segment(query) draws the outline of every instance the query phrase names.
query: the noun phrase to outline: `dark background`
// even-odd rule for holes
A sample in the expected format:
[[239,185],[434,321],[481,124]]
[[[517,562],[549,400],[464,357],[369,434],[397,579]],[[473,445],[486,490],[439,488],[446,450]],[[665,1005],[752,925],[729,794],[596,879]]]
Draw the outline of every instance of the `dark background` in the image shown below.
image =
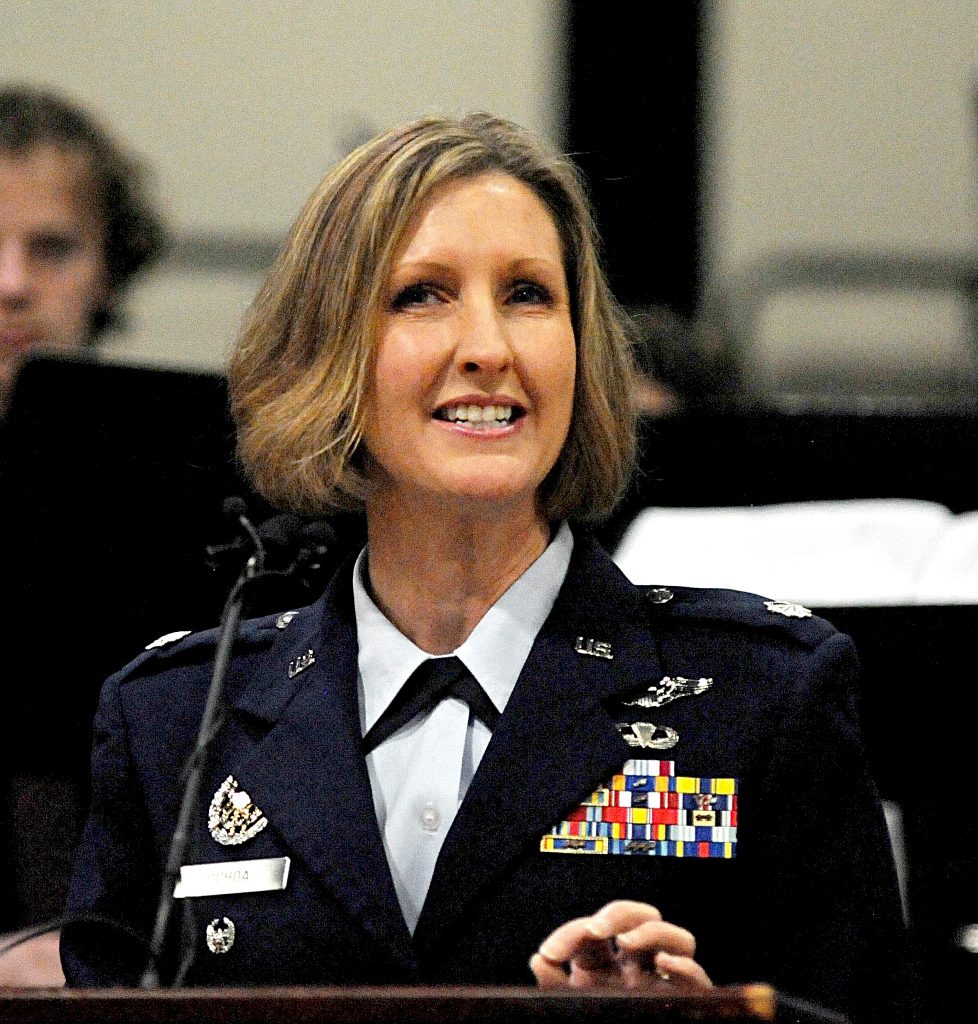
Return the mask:
[[704,21],[704,4],[695,0],[584,2],[569,3],[566,146],[586,175],[605,249],[606,266],[614,293],[624,305],[664,305],[687,319],[696,311],[701,287],[699,259],[700,169],[700,47]]

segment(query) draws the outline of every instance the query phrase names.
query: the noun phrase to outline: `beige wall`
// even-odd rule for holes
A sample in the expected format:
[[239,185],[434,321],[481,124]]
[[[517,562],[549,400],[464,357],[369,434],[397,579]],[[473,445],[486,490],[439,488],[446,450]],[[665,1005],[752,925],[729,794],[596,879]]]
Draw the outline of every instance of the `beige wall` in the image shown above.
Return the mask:
[[[356,141],[377,130],[424,113],[489,109],[556,138],[562,121],[562,0],[120,0],[3,0],[0,63],[5,79],[59,86],[103,116],[153,167],[169,218],[178,232],[280,236],[323,172]],[[133,335],[114,344],[137,358],[198,365],[216,365],[257,282],[256,275],[161,272],[138,288],[133,306]]]
[[710,265],[724,273],[749,258],[789,245],[866,246],[969,250],[978,243],[978,105],[978,2],[962,0],[716,0],[713,13],[710,117],[712,201],[708,245]]
[[[713,0],[707,75],[707,210],[704,246],[707,278],[719,280],[778,250],[890,251],[898,254],[967,253],[978,248],[978,104],[978,2],[965,0]],[[775,309],[762,358],[804,363],[833,353],[806,351],[806,347],[845,342],[847,331],[886,338],[897,360],[942,358],[928,343],[954,337],[960,346],[962,310],[944,294],[900,295],[892,313],[871,324],[886,296],[870,295],[826,313],[839,319],[819,341],[806,304]],[[915,329],[901,337],[897,328],[910,302],[929,339]],[[873,364],[872,338],[855,357]]]

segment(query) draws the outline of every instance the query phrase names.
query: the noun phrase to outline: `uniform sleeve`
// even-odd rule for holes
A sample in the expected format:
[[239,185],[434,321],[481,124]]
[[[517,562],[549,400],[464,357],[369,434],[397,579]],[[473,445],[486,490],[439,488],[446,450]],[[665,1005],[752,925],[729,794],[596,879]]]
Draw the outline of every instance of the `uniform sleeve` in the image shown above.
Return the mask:
[[[120,702],[120,682],[112,678],[104,686],[94,724],[94,742],[92,760],[92,806],[76,858],[68,902],[68,914],[96,914],[122,924],[145,936],[151,931],[159,883],[159,855],[152,842],[150,825],[132,763]],[[66,926],[62,933],[61,956],[68,987],[83,987],[136,984],[145,965],[146,946],[120,930],[99,924],[79,923]]]
[[[752,811],[743,806],[744,857],[750,857],[756,904],[744,912],[749,922],[745,961],[781,990],[850,1014],[854,1021],[895,1021],[908,1013],[916,994],[908,969],[906,938],[888,833],[861,740],[855,701],[859,665],[850,639],[835,633],[813,652],[786,709]],[[756,837],[750,847],[745,837]]]

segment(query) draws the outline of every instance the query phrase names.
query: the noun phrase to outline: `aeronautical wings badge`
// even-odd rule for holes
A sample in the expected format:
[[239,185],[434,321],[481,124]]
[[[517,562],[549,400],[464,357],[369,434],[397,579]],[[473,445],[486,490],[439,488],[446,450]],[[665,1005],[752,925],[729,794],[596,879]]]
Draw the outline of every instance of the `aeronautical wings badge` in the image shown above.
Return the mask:
[[649,688],[647,694],[635,700],[622,702],[628,706],[637,706],[649,708],[663,706],[677,699],[701,694],[710,688],[713,684],[713,678],[688,679],[680,676],[664,676],[660,681]]
[[252,801],[247,792],[238,790],[238,784],[233,776],[228,776],[216,792],[209,807],[208,826],[211,835],[219,844],[227,846],[239,845],[252,838],[264,829],[268,823],[263,813]]
[[631,723],[617,723],[617,728],[622,737],[629,746],[651,749],[670,749],[679,742],[679,733],[674,729],[667,726],[660,726],[646,722],[635,722]]

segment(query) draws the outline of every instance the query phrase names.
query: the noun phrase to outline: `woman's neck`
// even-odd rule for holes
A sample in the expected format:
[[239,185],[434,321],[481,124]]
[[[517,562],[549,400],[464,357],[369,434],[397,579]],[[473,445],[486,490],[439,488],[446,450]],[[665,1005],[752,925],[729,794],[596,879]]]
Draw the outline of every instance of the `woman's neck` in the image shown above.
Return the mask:
[[534,510],[494,510],[491,516],[482,517],[460,514],[457,506],[414,508],[400,500],[396,509],[385,503],[383,510],[368,505],[369,574],[373,597],[384,614],[417,646],[431,654],[447,654],[461,645],[492,605],[544,551],[551,537],[547,521]]

